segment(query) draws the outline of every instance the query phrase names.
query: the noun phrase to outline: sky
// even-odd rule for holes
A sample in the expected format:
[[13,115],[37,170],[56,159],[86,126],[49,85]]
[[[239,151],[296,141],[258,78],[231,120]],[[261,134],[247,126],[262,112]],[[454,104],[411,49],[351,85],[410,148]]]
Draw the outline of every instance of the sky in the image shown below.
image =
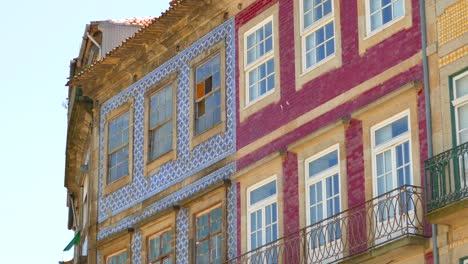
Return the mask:
[[64,0],[1,1],[0,16],[4,20],[0,40],[0,90],[3,98],[0,103],[0,252],[2,263],[18,264],[25,263],[49,264],[72,258],[72,250],[63,254],[63,249],[73,237],[73,232],[67,229],[66,191],[64,184],[65,150],[67,122],[67,112],[64,104],[68,95],[66,85],[70,60],[78,56],[80,46],[85,27],[90,21],[139,17],[158,16],[168,8],[169,0],[93,0],[70,1]]

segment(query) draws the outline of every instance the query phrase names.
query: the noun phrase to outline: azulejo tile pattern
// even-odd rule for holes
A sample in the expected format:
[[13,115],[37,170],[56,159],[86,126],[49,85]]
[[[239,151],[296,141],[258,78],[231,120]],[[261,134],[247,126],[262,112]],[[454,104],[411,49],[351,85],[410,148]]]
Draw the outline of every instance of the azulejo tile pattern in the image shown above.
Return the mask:
[[132,260],[131,263],[134,264],[141,264],[142,262],[142,253],[141,255],[142,249],[142,234],[140,230],[135,230],[135,231],[132,238],[131,245],[132,254],[131,255]]
[[[98,219],[100,223],[106,220],[109,216],[114,215],[177,183],[212,164],[234,153],[235,149],[235,118],[235,40],[234,19],[230,19],[182,52],[151,72],[146,76],[103,104],[101,108],[100,137],[99,199],[98,204]],[[190,92],[191,86],[189,82],[190,70],[190,62],[203,52],[221,41],[225,41],[226,49],[226,131],[199,145],[190,151],[189,115],[190,111]],[[150,176],[148,181],[144,176],[144,101],[146,91],[159,81],[173,72],[177,72],[179,80],[177,90],[177,160],[169,162],[162,166],[159,171]],[[103,135],[104,135],[105,116],[126,102],[134,98],[134,118],[133,179],[132,183],[108,195],[103,196],[103,156],[105,144]],[[101,232],[102,235],[109,232]]]
[[188,235],[189,227],[189,211],[185,208],[181,208],[178,213],[176,221],[177,223],[176,236],[176,264],[189,264],[189,256],[188,252],[189,248],[189,239]]
[[[178,204],[181,201],[203,190],[217,182],[230,178],[236,170],[235,163],[230,163],[224,167],[208,175],[188,186],[173,193],[150,205],[139,212],[127,217],[116,223],[98,231],[98,240],[101,240],[115,233],[134,226],[138,222],[163,210]],[[229,215],[231,216],[231,220],[235,218],[236,210],[236,202],[230,200],[237,199],[235,195],[230,194],[228,204]],[[237,230],[236,222],[235,221],[230,224],[231,230]]]
[[227,233],[228,259],[234,259],[237,255],[237,187],[234,183],[228,188],[227,201]]

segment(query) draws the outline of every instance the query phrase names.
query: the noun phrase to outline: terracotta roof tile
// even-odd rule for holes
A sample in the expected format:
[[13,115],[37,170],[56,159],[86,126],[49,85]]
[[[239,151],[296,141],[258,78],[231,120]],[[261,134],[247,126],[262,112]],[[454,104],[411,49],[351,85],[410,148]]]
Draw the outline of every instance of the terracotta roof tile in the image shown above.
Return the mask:
[[121,20],[108,20],[108,22],[118,24],[128,25],[143,26],[148,26],[152,21],[155,17],[147,17],[145,18],[132,18]]
[[[128,42],[133,40],[143,33],[146,29],[151,27],[155,25],[159,21],[166,18],[178,9],[179,6],[185,2],[188,2],[188,0],[170,0],[169,7],[166,11],[162,12],[159,17],[150,18],[146,18],[145,21],[136,18],[134,19],[140,21],[139,23],[145,23],[134,35],[124,40],[121,44],[110,51],[100,60],[97,61],[88,67],[82,70],[73,76],[66,85],[70,85],[75,80],[89,72],[91,72],[98,66],[107,64],[106,61],[109,60],[112,64],[112,58],[114,54],[125,46]],[[135,20],[133,23],[137,23]],[[187,10],[182,10],[185,12]]]

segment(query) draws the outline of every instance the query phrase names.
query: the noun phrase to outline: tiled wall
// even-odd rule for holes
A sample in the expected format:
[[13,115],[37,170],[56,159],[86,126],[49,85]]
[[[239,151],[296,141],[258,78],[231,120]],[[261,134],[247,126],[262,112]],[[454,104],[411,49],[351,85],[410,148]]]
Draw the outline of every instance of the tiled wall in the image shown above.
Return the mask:
[[439,45],[443,45],[452,40],[456,39],[460,37],[468,31],[468,0],[460,0],[446,9],[443,14],[439,16],[438,21],[438,39]]
[[[99,196],[98,221],[102,222],[112,215],[116,214],[177,183],[198,172],[212,164],[234,153],[236,145],[235,116],[235,88],[234,67],[235,61],[234,20],[232,19],[223,24],[182,52],[134,84],[103,104],[101,109],[100,142]],[[190,150],[189,116],[190,110],[190,92],[191,87],[189,83],[190,65],[191,60],[221,41],[226,41],[226,131],[214,137]],[[158,172],[150,176],[148,181],[144,176],[144,114],[145,92],[155,84],[173,72],[177,72],[179,79],[177,90],[177,160],[169,162],[163,165]],[[108,195],[103,195],[103,156],[105,144],[104,137],[105,116],[132,98],[134,99],[134,115],[133,182],[126,186]]]

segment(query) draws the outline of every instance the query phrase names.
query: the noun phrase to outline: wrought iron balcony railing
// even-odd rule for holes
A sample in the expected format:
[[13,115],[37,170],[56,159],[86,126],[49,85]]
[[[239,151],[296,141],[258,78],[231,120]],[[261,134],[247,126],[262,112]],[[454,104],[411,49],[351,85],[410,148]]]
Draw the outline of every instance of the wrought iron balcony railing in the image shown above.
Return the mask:
[[468,142],[439,154],[425,161],[426,191],[426,197],[427,211],[429,212],[445,206],[462,199],[468,197]]
[[425,236],[424,208],[422,191],[420,187],[405,185],[366,202],[361,205],[351,208],[338,214],[306,227],[294,233],[228,261],[229,264],[255,264],[266,263],[270,264],[283,263],[303,264],[314,263],[329,263],[336,262],[403,237],[410,236]]

